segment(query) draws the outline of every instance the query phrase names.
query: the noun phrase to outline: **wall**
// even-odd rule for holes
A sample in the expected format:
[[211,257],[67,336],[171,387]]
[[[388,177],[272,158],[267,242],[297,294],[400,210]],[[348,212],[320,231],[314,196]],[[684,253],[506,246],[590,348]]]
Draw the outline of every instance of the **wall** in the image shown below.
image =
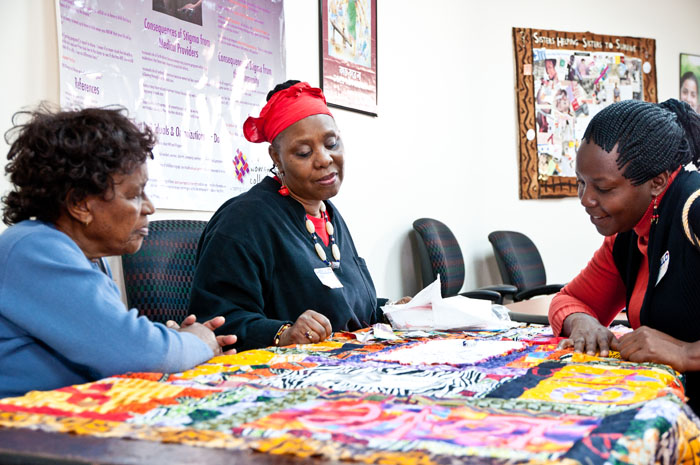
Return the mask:
[[[351,229],[359,252],[366,258],[379,295],[394,298],[415,293],[419,288],[409,236],[413,219],[430,216],[447,223],[458,238],[465,256],[467,272],[465,289],[500,281],[487,236],[491,230],[510,229],[525,232],[536,242],[546,264],[550,282],[567,282],[581,269],[602,241],[575,198],[521,202],[518,198],[518,163],[514,85],[514,64],[511,28],[515,26],[656,38],[657,44],[658,87],[660,100],[678,96],[679,52],[700,54],[700,29],[696,26],[700,5],[696,0],[671,0],[643,3],[631,0],[591,0],[585,4],[547,0],[497,0],[486,2],[455,0],[378,0],[379,117],[375,118],[339,110],[334,112],[344,138],[346,150],[346,177],[340,195],[335,199]],[[0,76],[0,87],[6,91],[0,111],[0,130],[8,129],[13,111],[44,99],[58,101],[58,67],[54,3],[49,0],[26,0],[4,4],[0,39],[9,71]],[[287,0],[285,6],[287,41],[287,77],[306,80],[318,86],[318,0]],[[153,218],[209,218],[210,212],[160,211]],[[0,176],[0,190],[6,191],[9,183]],[[0,150],[6,154],[7,146],[1,141]]]
[[[0,41],[3,59],[5,63],[0,79],[0,87],[3,91],[2,105],[0,105],[0,133],[4,134],[11,126],[11,118],[14,112],[24,108],[31,108],[43,100],[57,103],[59,92],[58,69],[58,50],[56,34],[56,22],[53,2],[49,0],[25,0],[18,2],[4,2],[0,30]],[[2,164],[4,168],[8,146],[4,139],[0,137],[0,149]],[[9,181],[0,175],[0,193],[4,194],[9,188]],[[5,227],[0,222],[0,229]]]

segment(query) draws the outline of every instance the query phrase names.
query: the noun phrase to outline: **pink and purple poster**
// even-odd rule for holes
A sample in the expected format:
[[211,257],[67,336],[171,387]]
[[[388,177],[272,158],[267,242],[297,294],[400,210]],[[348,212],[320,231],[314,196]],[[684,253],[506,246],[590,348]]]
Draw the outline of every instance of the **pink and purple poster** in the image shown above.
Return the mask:
[[149,162],[149,194],[157,208],[196,210],[214,210],[227,199],[249,189],[265,175],[272,163],[263,151],[251,151],[251,145],[242,136],[242,124],[247,116],[258,113],[269,90],[285,78],[284,14],[282,1],[267,0],[59,0],[60,100],[63,108],[122,105],[137,122],[149,125],[158,136],[153,160]]

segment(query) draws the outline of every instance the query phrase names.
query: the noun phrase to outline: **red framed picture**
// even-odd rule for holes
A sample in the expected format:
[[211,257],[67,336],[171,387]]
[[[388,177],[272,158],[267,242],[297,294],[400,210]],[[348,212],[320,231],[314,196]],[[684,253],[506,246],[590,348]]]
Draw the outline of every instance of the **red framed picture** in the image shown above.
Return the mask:
[[320,0],[320,32],[321,42],[320,51],[321,85],[329,105],[375,116],[377,115],[377,0]]

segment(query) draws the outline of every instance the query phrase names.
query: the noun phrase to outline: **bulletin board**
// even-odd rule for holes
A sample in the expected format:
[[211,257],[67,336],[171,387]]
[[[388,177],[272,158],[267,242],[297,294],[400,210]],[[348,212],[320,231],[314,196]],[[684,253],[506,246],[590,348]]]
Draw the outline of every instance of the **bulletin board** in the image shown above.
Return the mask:
[[516,68],[516,93],[517,97],[520,187],[520,199],[534,199],[576,196],[575,160],[576,152],[589,121],[597,112],[616,101],[634,99],[657,102],[655,39],[603,35],[586,32],[569,32],[515,27],[513,33]]

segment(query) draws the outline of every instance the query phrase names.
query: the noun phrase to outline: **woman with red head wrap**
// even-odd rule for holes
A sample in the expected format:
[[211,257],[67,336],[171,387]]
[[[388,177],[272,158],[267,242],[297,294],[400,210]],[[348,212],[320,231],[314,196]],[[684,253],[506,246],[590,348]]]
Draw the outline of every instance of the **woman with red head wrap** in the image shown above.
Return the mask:
[[275,176],[266,178],[247,192],[229,200],[215,213],[202,236],[198,250],[198,261],[191,297],[190,311],[200,317],[221,315],[227,317],[221,333],[235,329],[238,339],[237,349],[242,350],[268,346],[319,342],[328,338],[333,331],[354,330],[376,323],[382,317],[378,306],[386,301],[377,298],[370,274],[363,259],[359,257],[345,222],[329,199],[338,193],[343,179],[344,150],[341,136],[321,90],[299,81],[286,81],[268,94],[268,101],[258,117],[248,117],[243,128],[246,139],[253,143],[268,142]]

